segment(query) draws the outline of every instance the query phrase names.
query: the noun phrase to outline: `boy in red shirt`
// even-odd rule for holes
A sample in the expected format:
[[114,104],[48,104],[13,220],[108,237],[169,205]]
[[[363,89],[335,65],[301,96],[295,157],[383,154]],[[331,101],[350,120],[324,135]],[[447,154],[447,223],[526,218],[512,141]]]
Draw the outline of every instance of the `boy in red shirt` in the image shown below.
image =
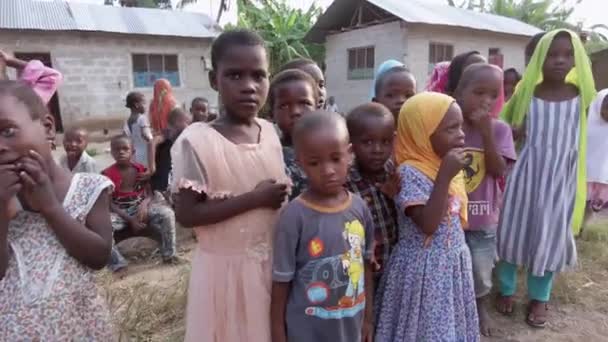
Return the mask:
[[[172,263],[177,261],[175,243],[175,217],[172,209],[153,197],[148,181],[149,175],[144,165],[132,162],[133,148],[129,138],[125,136],[117,136],[111,140],[111,153],[116,162],[101,173],[108,177],[114,184],[115,188],[112,195],[111,210],[111,215],[115,244],[131,237],[139,236],[150,237],[160,243],[160,252],[165,263]],[[113,245],[111,262],[109,268],[115,272],[127,266],[127,261]]]

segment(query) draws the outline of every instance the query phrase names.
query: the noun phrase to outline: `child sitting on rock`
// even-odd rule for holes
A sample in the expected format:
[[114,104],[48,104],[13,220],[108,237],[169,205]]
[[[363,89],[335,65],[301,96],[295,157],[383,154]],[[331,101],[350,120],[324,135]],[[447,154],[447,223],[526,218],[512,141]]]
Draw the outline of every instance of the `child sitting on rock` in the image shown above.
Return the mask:
[[[148,181],[149,174],[144,166],[132,161],[133,149],[130,139],[126,136],[121,135],[113,138],[111,142],[111,153],[116,163],[104,170],[102,174],[108,177],[113,182],[115,189],[112,195],[111,210],[111,217],[115,245],[123,240],[137,236],[154,238],[160,245],[160,252],[165,263],[173,263],[177,261],[175,243],[175,219],[174,212],[163,201],[153,197]],[[126,267],[127,263],[114,244],[112,251],[112,255],[109,268],[115,272]]]

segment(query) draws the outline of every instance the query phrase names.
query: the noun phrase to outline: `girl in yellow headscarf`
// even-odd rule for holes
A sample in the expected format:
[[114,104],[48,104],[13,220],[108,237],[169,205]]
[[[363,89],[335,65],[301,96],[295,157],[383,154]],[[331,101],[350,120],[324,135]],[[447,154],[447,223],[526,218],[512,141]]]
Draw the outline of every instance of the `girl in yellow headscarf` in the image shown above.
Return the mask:
[[502,118],[516,130],[526,134],[520,143],[520,155],[510,176],[504,197],[504,206],[498,228],[497,247],[501,261],[497,268],[500,291],[498,310],[506,315],[513,312],[513,296],[516,290],[517,265],[528,269],[528,296],[530,300],[526,322],[535,327],[544,327],[547,316],[546,304],[550,297],[554,272],[562,271],[576,264],[576,248],[574,237],[579,231],[583,219],[586,196],[586,152],[587,148],[586,117],[587,110],[596,93],[589,61],[579,35],[567,30],[556,30],[545,34],[537,46],[520,83],[502,113]]
[[473,280],[471,272],[471,257],[465,241],[463,227],[467,221],[467,197],[461,170],[465,165],[465,157],[461,149],[464,145],[463,118],[460,108],[452,97],[437,93],[425,92],[414,96],[405,102],[400,112],[395,153],[396,161],[400,164],[401,190],[395,199],[398,210],[400,227],[399,242],[393,251],[378,291],[380,307],[376,319],[377,324],[376,341],[479,341],[480,337]]

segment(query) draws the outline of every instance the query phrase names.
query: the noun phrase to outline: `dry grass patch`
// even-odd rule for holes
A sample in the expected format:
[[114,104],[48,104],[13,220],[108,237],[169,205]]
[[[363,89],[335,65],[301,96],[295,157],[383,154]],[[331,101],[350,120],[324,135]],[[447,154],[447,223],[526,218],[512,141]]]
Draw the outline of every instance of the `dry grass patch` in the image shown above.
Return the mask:
[[183,341],[184,327],[184,319],[187,296],[188,279],[190,271],[189,264],[175,267],[158,266],[153,269],[145,270],[137,274],[129,275],[120,281],[110,273],[102,275],[100,281],[106,290],[108,301],[119,341]]

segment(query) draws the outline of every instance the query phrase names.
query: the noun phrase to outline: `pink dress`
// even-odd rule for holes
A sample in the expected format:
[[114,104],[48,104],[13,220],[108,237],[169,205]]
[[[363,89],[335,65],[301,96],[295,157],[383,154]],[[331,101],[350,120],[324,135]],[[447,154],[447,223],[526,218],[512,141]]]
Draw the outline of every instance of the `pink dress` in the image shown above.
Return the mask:
[[[8,268],[4,278],[0,282],[0,341],[113,341],[113,333],[108,310],[105,301],[99,294],[91,270],[69,255],[54,233],[40,214],[31,212],[21,211],[9,222],[8,233],[8,241],[10,249]],[[112,188],[112,183],[106,178],[100,175],[80,173],[74,175],[70,188],[64,200],[64,209],[79,222],[84,222],[89,212],[104,189]]]
[[[270,319],[271,263],[273,234],[278,210],[259,209],[250,211],[217,224],[195,228],[198,244],[193,256],[187,308],[185,341],[200,342],[270,342]],[[272,178],[280,182],[289,183],[283,161],[281,144],[271,123],[261,119],[256,119],[261,128],[259,144],[234,144],[206,123],[194,123],[185,130],[174,144],[171,152],[173,164],[173,192],[185,187],[204,193],[211,198],[222,198],[239,195],[253,190],[261,181]]]

